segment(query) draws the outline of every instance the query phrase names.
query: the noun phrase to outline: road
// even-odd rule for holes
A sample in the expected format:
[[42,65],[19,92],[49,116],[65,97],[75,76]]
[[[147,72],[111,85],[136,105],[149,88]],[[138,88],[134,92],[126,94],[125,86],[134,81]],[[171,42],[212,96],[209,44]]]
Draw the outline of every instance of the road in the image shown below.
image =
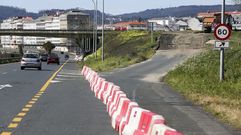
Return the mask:
[[[3,87],[0,90],[0,134],[2,133],[6,135],[10,134],[19,135],[81,135],[85,134],[92,135],[96,134],[101,135],[114,135],[115,133],[110,125],[110,119],[105,110],[105,106],[100,101],[95,98],[93,94],[89,89],[89,84],[80,75],[79,68],[76,63],[69,61],[57,74],[53,79],[48,79],[62,66],[53,64],[47,65],[43,62],[43,70],[39,71],[34,69],[28,69],[21,72],[19,63],[0,65],[0,85],[5,86],[12,86],[10,87]],[[43,94],[39,91],[44,90]]]
[[162,76],[176,65],[191,56],[200,51],[196,50],[178,50],[167,51],[158,51],[156,55],[152,59],[142,63],[134,65],[130,67],[121,69],[114,70],[113,72],[103,73],[102,74],[103,77],[107,78],[107,80],[113,82],[121,87],[125,92],[129,98],[137,102],[141,107],[152,111],[163,116],[167,120],[167,125],[180,131],[186,135],[240,135],[241,132],[234,130],[215,119],[213,116],[203,111],[200,106],[194,105],[188,101],[181,95],[173,90],[167,85],[160,81]]
[[[94,96],[89,87],[89,83],[80,75],[79,66],[70,60],[65,64],[57,65],[53,64],[49,65],[43,64],[43,71],[28,69],[21,72],[19,63],[0,65],[0,134],[5,135],[69,135],[116,135],[110,124],[110,118],[106,112],[105,106],[98,100]],[[114,70],[113,72],[101,73],[104,78],[120,86],[122,90],[126,92],[129,98],[137,102],[142,107],[164,116],[168,125],[182,132],[187,135],[237,135],[241,133],[232,129],[216,120],[213,116],[205,112],[199,107],[185,100],[181,95],[174,91],[167,85],[159,81],[159,78],[178,63],[180,63],[194,52],[180,51],[159,51],[152,59],[142,63],[131,66],[127,68]]]

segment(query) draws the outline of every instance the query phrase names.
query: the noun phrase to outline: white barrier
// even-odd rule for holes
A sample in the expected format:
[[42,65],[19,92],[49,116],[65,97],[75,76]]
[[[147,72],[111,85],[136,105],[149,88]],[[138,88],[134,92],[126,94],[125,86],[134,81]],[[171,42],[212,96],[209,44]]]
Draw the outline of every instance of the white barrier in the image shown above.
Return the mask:
[[107,81],[103,78],[102,78],[94,71],[90,68],[86,66],[83,66],[81,73],[88,82],[89,80],[91,90],[94,92],[95,96],[99,99],[106,105],[106,109],[109,114],[111,118],[111,124],[114,129],[119,132],[119,135],[183,135],[183,134],[165,125],[165,121],[163,117],[154,113],[150,112],[150,111],[139,107],[137,103],[136,102],[132,102],[127,98],[125,93],[124,92],[120,90],[120,87],[112,83]]

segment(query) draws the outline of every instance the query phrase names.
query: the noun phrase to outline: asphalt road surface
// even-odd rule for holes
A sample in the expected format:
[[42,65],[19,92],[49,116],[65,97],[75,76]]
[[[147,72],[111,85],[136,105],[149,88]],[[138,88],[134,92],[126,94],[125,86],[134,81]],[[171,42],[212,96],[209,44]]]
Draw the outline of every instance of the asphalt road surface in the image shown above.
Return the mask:
[[103,73],[102,74],[103,77],[107,78],[107,80],[113,82],[121,87],[122,90],[127,94],[129,98],[137,102],[141,107],[152,111],[163,116],[167,120],[167,125],[187,135],[240,135],[241,133],[240,131],[236,131],[225,125],[221,123],[217,120],[211,115],[205,112],[198,106],[194,105],[186,100],[183,97],[161,81],[160,77],[162,77],[167,71],[171,69],[176,65],[196,53],[195,50],[173,50],[171,51],[159,51],[152,59],[142,63],[138,64],[132,66],[127,68],[114,70],[113,72]]
[[[43,70],[39,71],[35,69],[29,69],[21,71],[19,63],[0,65],[0,91],[0,134],[9,135],[7,134],[22,135],[97,135],[114,135],[116,134],[110,125],[110,119],[105,110],[105,106],[98,100],[94,96],[90,90],[88,82],[84,80],[76,63],[69,61],[58,73],[56,71],[62,66],[54,64],[47,65],[43,62]],[[55,78],[50,79],[54,73],[57,73]]]
[[[90,89],[89,84],[80,74],[80,70],[76,63],[69,61],[63,65],[64,61],[59,65],[51,64],[49,65],[43,64],[43,70],[39,71],[35,69],[29,69],[21,71],[19,63],[0,65],[0,134],[7,135],[76,135],[114,135],[118,134],[111,128],[110,118],[106,112],[105,106],[98,100],[94,96]],[[184,51],[175,52],[169,52],[163,51],[157,53],[151,60],[123,69],[119,69],[112,72],[105,73],[101,73],[102,76],[111,82],[121,86],[122,90],[126,92],[129,98],[137,102],[142,107],[164,116],[169,126],[178,130],[187,135],[237,135],[241,133],[232,129],[216,120],[213,116],[205,112],[198,106],[196,106],[185,100],[183,97],[166,85],[160,82],[159,78],[178,63],[182,62],[190,54]]]

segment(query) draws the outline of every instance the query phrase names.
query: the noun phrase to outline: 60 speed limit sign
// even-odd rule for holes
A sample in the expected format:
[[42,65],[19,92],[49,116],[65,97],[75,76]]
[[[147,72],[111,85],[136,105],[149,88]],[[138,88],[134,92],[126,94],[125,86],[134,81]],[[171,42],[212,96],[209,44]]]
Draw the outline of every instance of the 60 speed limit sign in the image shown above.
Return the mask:
[[215,34],[216,39],[221,40],[227,40],[231,35],[231,31],[230,26],[224,24],[220,24],[216,26],[214,32],[214,36]]

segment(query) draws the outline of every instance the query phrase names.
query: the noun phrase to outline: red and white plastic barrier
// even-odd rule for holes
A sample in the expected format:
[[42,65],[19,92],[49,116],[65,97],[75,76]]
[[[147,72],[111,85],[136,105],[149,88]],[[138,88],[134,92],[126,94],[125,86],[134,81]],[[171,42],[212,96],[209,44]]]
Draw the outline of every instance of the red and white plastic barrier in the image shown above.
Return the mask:
[[132,101],[126,97],[126,94],[122,91],[121,91],[120,87],[112,83],[107,81],[90,68],[86,66],[83,66],[81,73],[84,77],[90,84],[91,91],[94,91],[95,97],[99,99],[106,105],[106,109],[111,118],[111,124],[114,129],[121,135],[183,135],[183,134],[165,125],[165,119],[160,115],[154,113],[148,110],[139,107],[137,103]]

